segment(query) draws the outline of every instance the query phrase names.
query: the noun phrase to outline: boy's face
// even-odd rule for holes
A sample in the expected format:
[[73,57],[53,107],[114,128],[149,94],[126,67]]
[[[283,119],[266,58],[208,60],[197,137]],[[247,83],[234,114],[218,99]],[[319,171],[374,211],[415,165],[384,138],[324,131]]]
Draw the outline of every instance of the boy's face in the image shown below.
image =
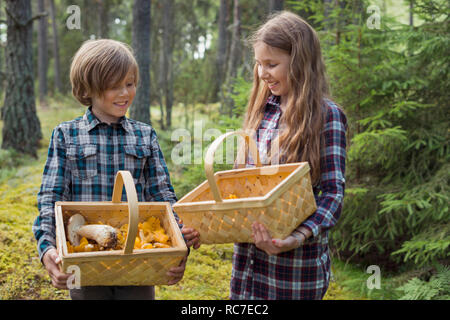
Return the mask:
[[136,88],[134,80],[134,75],[132,71],[129,71],[125,78],[114,87],[103,92],[103,96],[96,96],[92,98],[92,111],[97,118],[101,121],[109,124],[118,122],[119,119],[125,115],[135,96],[136,92]]

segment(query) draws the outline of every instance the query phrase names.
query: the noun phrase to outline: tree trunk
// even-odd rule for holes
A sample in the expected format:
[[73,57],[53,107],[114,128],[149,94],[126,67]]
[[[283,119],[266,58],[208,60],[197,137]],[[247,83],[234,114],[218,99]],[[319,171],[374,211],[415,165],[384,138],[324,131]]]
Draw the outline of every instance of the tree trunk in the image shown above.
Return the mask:
[[52,22],[53,40],[53,48],[54,70],[54,79],[56,92],[57,91],[61,93],[62,91],[62,85],[60,69],[59,41],[57,29],[55,8],[54,1],[55,0],[50,0],[50,13]]
[[[39,92],[39,102],[40,106],[46,108],[47,106],[47,101],[48,87],[47,83],[48,63],[48,26],[47,17],[42,17],[38,22],[38,31],[37,35],[38,43],[38,70]],[[38,12],[45,12],[45,0],[37,0]]]
[[[0,96],[3,91],[4,87],[5,78],[4,73],[4,50],[3,46],[0,46]],[[4,119],[3,118],[3,109],[1,105],[0,107],[0,120]],[[0,20],[4,20],[3,17],[3,10],[0,10]],[[0,0],[0,9],[2,5],[2,1]],[[0,36],[2,36],[3,32],[0,32]]]
[[93,11],[90,4],[91,0],[83,0],[83,3],[81,7],[81,22],[82,26],[83,38],[86,39],[90,37],[90,32],[89,27],[91,19],[89,19],[89,13]]
[[[160,120],[160,125],[162,130],[165,130],[165,121],[166,119],[164,109],[164,102],[163,104],[165,90],[164,89],[166,85],[165,83],[167,80],[166,74],[163,69],[165,57],[164,56],[164,50],[162,37],[161,36],[158,42],[159,42],[159,54],[158,73],[157,71],[158,77],[158,84],[157,89],[158,99],[160,107],[160,111],[161,115]],[[162,22],[162,20],[160,21],[161,25],[161,29],[163,29]]]
[[109,21],[109,1],[103,0],[97,0],[97,12],[98,16],[97,23],[97,32],[98,38],[108,38],[109,28],[108,19]]
[[163,59],[163,72],[165,76],[164,83],[164,91],[166,111],[166,127],[171,128],[172,113],[173,103],[173,60],[173,29],[172,29],[174,21],[173,18],[173,12],[174,0],[163,0],[163,36],[162,47],[164,52]]
[[7,22],[7,34],[8,44],[6,48],[6,71],[8,78],[7,87],[5,92],[4,109],[4,122],[2,148],[5,149],[12,148],[20,152],[29,154],[36,156],[39,145],[39,141],[42,137],[40,123],[36,113],[34,86],[32,47],[32,27],[31,4],[30,0],[6,0]]
[[414,26],[413,15],[413,11],[414,5],[413,0],[410,0],[409,7],[409,24],[410,26]]
[[[228,65],[227,78],[226,82],[227,92],[231,93],[233,89],[233,83],[237,75],[237,71],[239,66],[241,62],[241,30],[240,13],[240,9],[239,0],[234,0],[233,17],[233,23],[231,44]],[[226,100],[227,110],[223,110],[231,116],[233,111],[234,105],[233,100],[227,97]]]
[[330,18],[333,8],[333,0],[323,0],[324,10],[324,28],[325,30],[329,30],[332,29],[333,21],[332,23],[332,18]]
[[[356,117],[359,121],[356,121],[356,131],[355,135],[359,134],[361,133],[360,120],[360,113],[361,105],[360,107],[361,96],[362,92],[360,87],[357,92],[358,101],[356,105]],[[358,44],[357,42],[358,50],[358,57],[357,55],[358,63],[358,69],[361,70],[362,66],[361,50],[362,48],[362,31],[360,26],[358,29]],[[360,160],[357,160],[355,166],[355,173],[356,171],[355,178],[356,182],[359,183],[361,178],[361,165],[359,161]]]
[[219,99],[222,100],[222,97],[220,97],[222,89],[222,86],[224,82],[226,73],[227,49],[227,41],[228,37],[227,24],[228,11],[227,0],[220,0],[219,16],[218,23],[218,42],[216,58],[216,74],[215,78],[216,84],[214,99],[215,100]]
[[230,50],[230,54],[228,68],[228,78],[232,78],[236,77],[238,68],[240,64],[241,50],[241,40],[240,38],[241,34],[240,9],[239,4],[239,0],[234,0],[233,17],[232,40]]
[[284,8],[284,0],[269,0],[269,11],[270,13],[278,11],[282,11]]
[[150,54],[151,56],[150,47],[151,11],[151,0],[134,0],[133,13],[132,36],[132,44],[137,62],[139,67],[140,79],[132,108],[130,110],[130,116],[134,119],[149,124],[151,123],[150,104]]

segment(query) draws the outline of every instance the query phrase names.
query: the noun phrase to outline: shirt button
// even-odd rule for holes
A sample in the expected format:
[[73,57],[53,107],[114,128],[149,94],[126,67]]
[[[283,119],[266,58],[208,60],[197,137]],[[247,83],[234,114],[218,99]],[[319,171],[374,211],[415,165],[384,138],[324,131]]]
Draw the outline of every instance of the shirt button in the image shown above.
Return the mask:
[[113,161],[111,160],[113,160],[113,156],[109,156],[109,160]]
[[254,259],[250,260],[250,264],[253,265],[254,260],[252,260]]

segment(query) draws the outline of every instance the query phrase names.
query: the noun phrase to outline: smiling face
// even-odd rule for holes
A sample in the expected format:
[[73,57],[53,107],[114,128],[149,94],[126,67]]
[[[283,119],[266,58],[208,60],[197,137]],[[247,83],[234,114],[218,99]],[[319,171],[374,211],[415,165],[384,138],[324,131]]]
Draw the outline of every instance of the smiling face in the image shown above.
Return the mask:
[[257,42],[254,46],[255,60],[258,70],[258,77],[265,82],[273,95],[281,96],[281,103],[285,102],[290,89],[288,81],[289,68],[291,57],[287,51],[274,47],[270,46],[263,42]]
[[109,123],[109,124],[118,122],[119,119],[125,115],[135,96],[136,92],[136,87],[134,77],[134,73],[130,70],[123,80],[103,92],[102,96],[96,96],[92,97],[92,111],[97,118],[103,122]]

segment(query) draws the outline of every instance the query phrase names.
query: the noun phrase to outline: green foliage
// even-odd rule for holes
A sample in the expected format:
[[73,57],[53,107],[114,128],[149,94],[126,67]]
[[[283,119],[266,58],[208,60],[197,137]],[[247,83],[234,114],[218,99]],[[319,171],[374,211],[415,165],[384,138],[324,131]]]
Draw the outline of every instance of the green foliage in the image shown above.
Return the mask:
[[334,100],[343,106],[349,121],[347,176],[347,187],[343,214],[333,233],[333,245],[339,253],[351,258],[356,257],[377,261],[387,259],[425,265],[434,261],[448,258],[449,236],[449,138],[449,96],[450,86],[448,49],[449,45],[448,3],[436,1],[415,1],[415,13],[424,21],[420,26],[414,27],[399,24],[383,12],[380,29],[369,29],[366,23],[368,18],[365,8],[371,5],[370,1],[357,1],[324,11],[323,5],[312,1],[305,1],[296,5],[292,4],[295,8],[308,11],[321,37]]
[[442,253],[448,257],[450,256],[450,226],[447,224],[439,224],[437,225],[428,227],[424,232],[414,236],[410,240],[406,241],[402,244],[402,248],[394,252],[393,255],[404,254],[404,261],[413,260],[416,265],[421,266],[429,261],[433,261],[442,256]]
[[420,279],[416,277],[410,280],[405,284],[398,288],[399,291],[403,291],[403,295],[399,300],[450,300],[450,266],[442,266],[438,265],[437,268],[437,273],[431,276],[431,277],[428,281]]
[[4,169],[13,168],[18,166],[22,164],[23,157],[21,154],[16,151],[12,149],[4,150],[6,149],[0,149],[0,168]]
[[234,117],[239,118],[243,117],[245,113],[247,106],[250,93],[252,85],[252,81],[248,81],[243,77],[241,76],[234,79],[233,91],[230,96],[234,102],[234,108],[233,113]]
[[340,289],[347,293],[350,299],[355,300],[363,299],[376,300],[397,300],[402,294],[396,289],[400,284],[404,283],[404,278],[390,274],[381,269],[380,280],[380,289],[376,288],[368,289],[367,281],[371,274],[366,272],[368,265],[366,264],[352,264],[340,260],[336,258],[332,262],[332,274],[333,274],[331,283],[335,282],[339,284]]

